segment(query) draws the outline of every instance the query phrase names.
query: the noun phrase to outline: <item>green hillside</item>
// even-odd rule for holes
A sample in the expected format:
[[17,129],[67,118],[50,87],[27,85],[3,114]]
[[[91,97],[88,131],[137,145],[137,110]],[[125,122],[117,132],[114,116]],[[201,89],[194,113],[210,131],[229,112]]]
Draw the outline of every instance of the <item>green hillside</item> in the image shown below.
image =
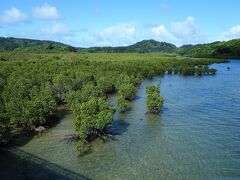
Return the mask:
[[159,42],[151,39],[152,40],[144,40],[132,45],[119,47],[92,47],[87,50],[90,52],[110,52],[129,53],[133,53],[133,52],[137,53],[141,53],[158,52],[172,53],[175,52],[177,49],[178,48],[174,45],[170,43],[163,42]]
[[28,52],[76,52],[74,51],[83,52],[117,52],[122,53],[127,52],[134,53],[161,52],[171,53],[176,51],[177,49],[178,48],[174,45],[169,43],[164,42],[160,42],[153,40],[144,40],[135,44],[127,46],[117,47],[100,47],[80,48],[74,47],[61,43],[50,41],[33,40],[29,39],[11,38],[2,38],[4,37],[0,38],[0,51],[7,51]]
[[51,41],[33,40],[29,39],[11,38],[6,38],[0,37],[0,52],[7,52],[11,51],[18,52],[32,52],[34,53],[38,52],[47,53],[51,52],[55,53],[64,52],[89,52],[94,53],[98,52],[111,53],[176,53],[182,56],[200,57],[215,58],[240,58],[240,39],[236,39],[228,41],[222,42],[218,41],[213,43],[192,45],[184,45],[178,48],[173,44],[165,42],[160,42],[153,40],[144,40],[128,46],[110,47],[97,47],[83,48],[70,46],[62,43]]
[[0,51],[10,51],[37,52],[69,52],[76,51],[76,48],[73,47],[62,43],[51,41],[34,40],[30,39],[14,38],[10,37],[8,38],[0,37]]
[[195,57],[205,57],[224,58],[239,58],[240,56],[240,39],[236,39],[232,40],[224,42],[215,42],[206,44],[188,45],[181,46],[178,50],[178,53],[181,55]]

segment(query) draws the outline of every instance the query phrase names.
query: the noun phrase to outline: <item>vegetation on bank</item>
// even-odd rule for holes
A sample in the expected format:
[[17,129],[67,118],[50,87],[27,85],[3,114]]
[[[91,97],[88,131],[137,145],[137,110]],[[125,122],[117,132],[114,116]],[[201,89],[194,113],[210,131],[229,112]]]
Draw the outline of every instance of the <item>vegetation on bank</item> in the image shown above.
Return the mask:
[[149,113],[157,114],[159,113],[161,108],[162,108],[164,101],[164,99],[161,95],[160,97],[160,87],[158,86],[149,86],[146,88],[147,98],[146,102],[147,108]]
[[[170,57],[164,57],[158,54],[92,54],[74,54],[70,53],[60,54],[52,54],[0,53],[0,57],[5,57],[7,61],[0,61],[0,135],[0,142],[5,144],[9,140],[14,129],[19,128],[27,131],[35,129],[39,126],[49,122],[49,118],[55,111],[58,106],[63,104],[69,107],[75,115],[75,128],[78,135],[76,136],[81,140],[78,148],[95,137],[103,135],[107,133],[107,129],[111,126],[115,109],[110,106],[107,99],[109,94],[117,92],[119,99],[118,105],[121,111],[125,111],[127,106],[127,102],[133,100],[138,86],[143,78],[151,78],[157,75],[171,74],[188,75],[195,75],[197,67],[202,65],[206,66],[215,62],[224,62],[223,60],[207,59],[181,59]],[[194,73],[186,73],[188,69],[194,70]]]

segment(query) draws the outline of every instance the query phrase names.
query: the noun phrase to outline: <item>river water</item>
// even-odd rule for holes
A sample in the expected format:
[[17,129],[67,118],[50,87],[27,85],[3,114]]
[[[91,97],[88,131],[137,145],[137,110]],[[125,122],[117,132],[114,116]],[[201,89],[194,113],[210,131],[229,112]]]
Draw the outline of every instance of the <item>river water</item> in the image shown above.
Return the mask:
[[[65,113],[60,123],[43,135],[39,137],[35,137],[26,144],[18,149],[40,159],[42,164],[53,164],[50,168],[55,166],[59,169],[64,169],[60,172],[68,179],[75,178],[78,174],[80,178],[99,179],[222,179],[227,178],[240,179],[240,61],[233,60],[229,63],[211,65],[219,70],[215,76],[191,77],[187,77],[172,75],[167,75],[162,78],[158,76],[152,80],[144,80],[140,86],[135,100],[129,105],[130,110],[123,114],[116,112],[111,130],[115,133],[114,140],[106,141],[99,139],[95,141],[91,144],[91,151],[86,155],[79,157],[74,143],[68,143],[63,139],[68,135],[74,133],[74,116],[70,113]],[[149,85],[156,85],[161,83],[161,94],[165,99],[164,106],[159,116],[146,114],[146,95],[145,88]],[[45,171],[34,171],[38,173],[27,174],[31,177],[49,177]],[[115,100],[112,98],[113,105]],[[226,69],[230,66],[230,70]]]

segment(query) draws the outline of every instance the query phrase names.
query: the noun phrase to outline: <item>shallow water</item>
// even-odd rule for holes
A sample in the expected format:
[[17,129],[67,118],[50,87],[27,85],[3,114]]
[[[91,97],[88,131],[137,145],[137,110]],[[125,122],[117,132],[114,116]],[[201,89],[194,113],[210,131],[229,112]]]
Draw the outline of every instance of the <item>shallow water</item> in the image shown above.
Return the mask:
[[[65,136],[74,132],[73,119],[73,115],[68,113],[63,118],[59,124],[40,137],[35,137],[20,149],[24,151],[72,172],[93,179],[199,179],[240,178],[240,61],[231,61],[231,63],[223,64],[214,64],[212,66],[218,69],[217,75],[213,76],[195,77],[186,77],[171,75],[167,75],[162,78],[158,77],[150,81],[145,79],[141,85],[137,94],[136,100],[130,104],[131,110],[124,114],[116,113],[114,119],[112,131],[116,133],[115,140],[104,142],[99,139],[93,142],[91,152],[83,157],[79,157],[74,143],[70,144],[64,140]],[[146,95],[145,90],[146,86],[154,84],[156,85],[161,81],[161,94],[165,99],[164,107],[161,112],[160,116],[152,115],[145,115],[146,109],[145,105]],[[231,67],[228,72],[227,67]]]

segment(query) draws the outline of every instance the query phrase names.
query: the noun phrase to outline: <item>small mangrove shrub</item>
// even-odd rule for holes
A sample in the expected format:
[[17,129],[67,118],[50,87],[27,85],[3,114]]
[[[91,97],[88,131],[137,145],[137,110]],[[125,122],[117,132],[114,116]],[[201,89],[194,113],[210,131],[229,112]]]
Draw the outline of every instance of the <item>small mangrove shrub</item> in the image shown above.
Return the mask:
[[118,102],[118,107],[120,111],[121,112],[125,112],[127,108],[127,103],[125,99],[121,96],[120,97],[119,96],[117,100]]
[[164,102],[164,98],[161,96],[160,95],[160,90],[159,86],[149,86],[146,88],[147,96],[147,101],[146,101],[148,112],[152,113],[157,114],[160,112],[161,107],[162,107]]

